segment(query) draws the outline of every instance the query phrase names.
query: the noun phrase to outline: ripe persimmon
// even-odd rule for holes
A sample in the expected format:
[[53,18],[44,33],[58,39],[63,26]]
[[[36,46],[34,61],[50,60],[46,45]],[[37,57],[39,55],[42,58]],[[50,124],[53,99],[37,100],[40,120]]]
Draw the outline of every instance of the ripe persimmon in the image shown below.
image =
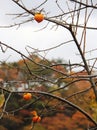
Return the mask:
[[33,122],[36,123],[41,121],[41,117],[39,116],[34,116],[32,119]]
[[37,116],[37,112],[34,110],[35,111],[31,111],[31,113],[33,116]]
[[25,100],[30,100],[32,98],[32,94],[30,93],[24,93],[23,98]]
[[43,21],[44,19],[44,15],[40,13],[37,13],[34,15],[34,19],[39,23]]

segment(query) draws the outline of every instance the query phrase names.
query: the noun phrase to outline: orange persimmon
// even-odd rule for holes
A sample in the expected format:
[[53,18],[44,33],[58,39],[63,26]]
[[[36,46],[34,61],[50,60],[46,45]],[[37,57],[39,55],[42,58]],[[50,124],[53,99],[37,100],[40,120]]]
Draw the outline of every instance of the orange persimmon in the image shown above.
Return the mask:
[[33,116],[37,116],[37,112],[34,110],[35,111],[31,111],[31,113]]
[[43,21],[44,19],[44,15],[40,13],[37,13],[34,15],[34,19],[39,23]]
[[41,117],[39,116],[34,116],[32,119],[33,122],[36,123],[41,121]]
[[30,93],[24,93],[23,98],[25,100],[30,100],[32,98],[32,94]]

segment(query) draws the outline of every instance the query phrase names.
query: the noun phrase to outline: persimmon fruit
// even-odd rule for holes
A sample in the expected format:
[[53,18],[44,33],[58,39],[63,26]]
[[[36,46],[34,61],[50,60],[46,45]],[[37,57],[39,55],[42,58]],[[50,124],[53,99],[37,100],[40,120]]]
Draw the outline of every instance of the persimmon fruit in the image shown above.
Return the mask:
[[37,116],[37,112],[34,110],[35,111],[31,111],[31,113],[33,116]]
[[33,122],[36,123],[41,121],[41,117],[39,116],[34,116],[32,119]]
[[32,98],[32,94],[30,93],[26,93],[23,95],[23,99],[26,100],[30,100]]
[[34,15],[34,19],[39,23],[43,21],[44,19],[44,15],[40,13],[37,13]]

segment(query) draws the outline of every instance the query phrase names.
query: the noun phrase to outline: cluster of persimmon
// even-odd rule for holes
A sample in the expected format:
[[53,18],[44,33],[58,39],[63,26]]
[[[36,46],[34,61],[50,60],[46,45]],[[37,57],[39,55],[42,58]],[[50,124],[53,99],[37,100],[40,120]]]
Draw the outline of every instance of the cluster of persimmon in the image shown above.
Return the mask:
[[30,100],[32,98],[32,94],[30,93],[24,93],[23,95],[23,99],[26,100]]
[[[31,114],[33,116],[32,119],[33,123],[36,123],[41,121],[41,117],[38,115],[36,111],[32,111]],[[30,93],[24,93],[23,95],[23,99],[26,100],[26,101],[31,99],[32,98],[32,94]]]
[[32,111],[31,113],[33,117],[32,118],[33,123],[36,123],[41,121],[41,117],[38,115],[36,111]]
[[44,15],[41,13],[35,13],[34,17],[34,21],[35,20],[39,23],[43,21],[44,19]]

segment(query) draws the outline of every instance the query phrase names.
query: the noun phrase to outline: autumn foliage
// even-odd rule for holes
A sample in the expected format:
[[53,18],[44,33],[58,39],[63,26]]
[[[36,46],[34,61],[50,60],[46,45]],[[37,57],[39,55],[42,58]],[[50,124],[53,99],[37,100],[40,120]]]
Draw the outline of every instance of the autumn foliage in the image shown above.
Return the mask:
[[[10,113],[14,111],[14,108],[16,111],[15,116],[20,119],[20,121],[24,123],[26,128],[27,127],[29,126],[34,127],[30,125],[33,123],[38,127],[38,124],[40,124],[43,130],[52,130],[57,129],[55,130],[64,129],[70,130],[72,129],[79,130],[83,130],[92,127],[93,125],[86,117],[75,109],[68,105],[64,103],[62,103],[56,99],[50,98],[50,97],[39,94],[37,93],[25,92],[23,93],[19,93],[18,95],[14,94],[12,95],[6,108],[6,111],[10,112]],[[57,84],[49,86],[45,84],[40,84],[35,82],[31,87],[30,85],[30,92],[31,90],[40,91],[47,92],[47,91],[51,92],[56,96],[67,98],[68,96],[68,101],[72,102],[88,112],[89,112],[92,117],[96,120],[96,108],[97,106],[95,101],[95,97],[92,90],[90,89],[85,93],[79,93],[77,96],[76,94],[72,96],[71,95],[78,92],[83,91],[88,88],[89,84],[90,85],[89,81],[83,80],[82,81],[78,81],[73,83],[68,89],[64,88],[65,89],[59,89],[62,88],[57,85]],[[85,72],[74,72],[68,73],[67,68],[62,65],[58,64],[60,65],[52,65],[51,69],[55,69],[53,70],[45,70],[41,73],[37,71],[37,72],[34,73],[40,75],[44,75],[44,74],[51,79],[53,78],[54,79],[59,78],[59,86],[62,81],[63,85],[78,80],[77,76],[82,75],[80,76],[87,75],[87,73]],[[27,60],[26,58],[24,62],[24,60],[20,60],[16,63],[12,64],[9,65],[14,66],[10,70],[10,80],[13,79],[17,80],[19,78],[23,80],[24,81],[20,83],[24,83],[26,82],[25,77],[26,74],[27,78],[29,78],[29,74],[28,76],[27,74],[27,69],[25,63],[29,66],[31,70],[35,69],[36,68],[40,70],[40,69],[41,68]],[[43,63],[46,65],[50,63],[46,61],[41,60],[41,58],[35,56],[35,60],[39,63]],[[7,72],[9,72],[7,64],[6,65],[1,67],[1,72],[4,71],[3,67],[5,67]],[[4,105],[5,97],[4,97],[0,104],[1,104],[1,108]],[[67,75],[66,79],[65,77],[64,79],[63,74]],[[17,86],[16,84],[16,89],[17,89],[22,86]],[[71,76],[75,76],[77,78],[73,78],[73,81]],[[25,110],[23,107],[21,111],[21,106],[25,106]],[[6,98],[8,96],[6,92],[5,94]],[[9,130],[8,126],[5,128]],[[4,80],[7,78],[5,75]],[[50,64],[53,64],[51,60]],[[13,107],[11,103],[11,102],[13,102]],[[22,75],[21,76],[21,77],[18,76]]]

